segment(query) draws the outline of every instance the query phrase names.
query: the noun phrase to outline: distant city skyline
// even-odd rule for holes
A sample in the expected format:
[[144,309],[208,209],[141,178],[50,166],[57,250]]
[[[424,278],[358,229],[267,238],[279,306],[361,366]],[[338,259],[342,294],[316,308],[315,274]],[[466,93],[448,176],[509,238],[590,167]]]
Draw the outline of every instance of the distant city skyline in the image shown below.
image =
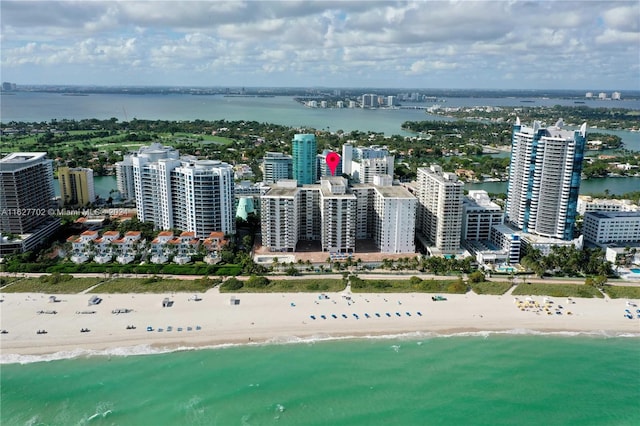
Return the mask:
[[200,86],[207,87],[367,87],[400,88],[640,90],[640,4],[636,1],[593,2],[589,1],[458,1],[400,2],[186,1],[108,1],[74,2],[1,1],[0,5],[1,37],[0,68],[2,80],[24,85]]

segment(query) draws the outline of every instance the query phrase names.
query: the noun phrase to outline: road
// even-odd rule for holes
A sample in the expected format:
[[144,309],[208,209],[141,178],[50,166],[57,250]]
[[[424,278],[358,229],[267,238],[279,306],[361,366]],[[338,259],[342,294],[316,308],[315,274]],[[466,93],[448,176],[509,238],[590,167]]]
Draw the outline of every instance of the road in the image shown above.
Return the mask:
[[[432,279],[437,280],[452,280],[457,278],[457,276],[447,276],[406,272],[402,273],[376,272],[357,272],[358,277],[365,279],[394,280],[408,279],[414,276],[424,280]],[[203,278],[203,275],[139,274],[114,274],[110,275],[102,273],[73,273],[69,275],[79,278],[145,278],[157,276],[169,279],[193,280]],[[514,284],[519,284],[523,282],[532,283],[557,284],[584,284],[584,278],[547,278],[543,279],[521,276],[514,277]],[[342,273],[334,274],[311,274],[298,276],[278,275],[267,275],[268,279],[281,280],[303,280],[312,278],[315,279],[338,279],[342,278]],[[0,276],[17,277],[38,277],[48,274],[44,273],[16,273],[0,272]],[[640,287],[640,282],[617,280],[609,280],[606,284],[616,286],[636,286]],[[508,277],[504,276],[494,276],[490,278],[493,281],[508,281]],[[247,280],[249,276],[237,276],[236,278],[240,280]],[[215,275],[209,278],[217,278]]]

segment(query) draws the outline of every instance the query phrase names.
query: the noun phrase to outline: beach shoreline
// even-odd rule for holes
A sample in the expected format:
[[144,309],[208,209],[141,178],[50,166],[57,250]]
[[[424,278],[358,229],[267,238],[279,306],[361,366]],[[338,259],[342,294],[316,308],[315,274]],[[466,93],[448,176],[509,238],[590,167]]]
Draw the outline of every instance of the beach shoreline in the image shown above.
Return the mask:
[[[69,358],[86,354],[142,354],[238,345],[312,342],[325,340],[462,335],[507,334],[583,334],[608,336],[640,336],[640,319],[636,313],[638,301],[618,299],[551,298],[553,303],[542,297],[515,298],[510,295],[447,294],[444,301],[433,301],[433,294],[417,293],[331,293],[251,293],[229,294],[213,289],[196,297],[189,293],[146,294],[116,294],[98,295],[102,300],[98,305],[89,305],[90,294],[57,295],[54,299],[40,293],[3,293],[0,328],[8,333],[0,335],[0,363],[20,362],[24,359]],[[174,303],[169,307],[161,306],[166,299]],[[632,314],[632,319],[626,318],[627,310]]]

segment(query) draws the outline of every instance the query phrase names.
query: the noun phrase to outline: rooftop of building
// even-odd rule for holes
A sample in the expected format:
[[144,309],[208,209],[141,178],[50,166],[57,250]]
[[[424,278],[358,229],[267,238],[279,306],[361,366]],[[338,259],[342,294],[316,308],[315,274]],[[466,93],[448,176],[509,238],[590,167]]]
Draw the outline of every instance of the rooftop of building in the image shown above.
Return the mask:
[[0,172],[5,172],[16,171],[26,166],[39,163],[42,160],[46,158],[47,152],[15,152],[7,155],[0,160]]
[[497,204],[491,200],[487,192],[483,190],[470,190],[467,196],[463,200],[464,205],[468,208],[475,208],[473,207],[496,211],[501,211],[501,207]]
[[275,185],[262,197],[270,198],[271,197],[283,198],[281,197],[294,197],[298,191],[298,187],[289,188],[291,187],[282,187]]
[[401,186],[374,186],[375,190],[382,196],[385,198],[393,198],[412,199],[416,199],[408,190]]
[[0,159],[0,163],[13,163],[18,162],[18,163],[27,161],[31,161],[45,157],[48,154],[45,152],[13,152]]
[[[516,120],[516,125],[521,126],[518,133],[520,133],[532,135],[537,133],[542,130],[545,134],[543,135],[546,137],[558,139],[574,139],[576,130],[567,130],[563,129],[564,123],[561,117],[553,126],[543,127],[541,121],[534,121],[531,126],[521,125],[518,117]],[[584,136],[586,133],[586,123],[583,124],[578,131]]]
[[593,217],[600,219],[605,219],[628,218],[640,218],[640,211],[623,212],[617,211],[610,212],[608,211],[593,211],[589,212],[586,212],[584,216],[585,220],[588,216]]

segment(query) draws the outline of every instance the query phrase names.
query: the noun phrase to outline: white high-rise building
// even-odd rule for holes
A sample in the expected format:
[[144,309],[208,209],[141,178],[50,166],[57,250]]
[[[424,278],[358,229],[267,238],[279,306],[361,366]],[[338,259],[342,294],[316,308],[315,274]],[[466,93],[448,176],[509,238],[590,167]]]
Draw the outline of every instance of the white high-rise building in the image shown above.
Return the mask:
[[295,251],[299,236],[299,222],[300,188],[297,187],[297,181],[293,180],[282,180],[271,186],[271,189],[265,194],[261,196],[261,223],[262,245],[271,251],[276,252],[291,252]]
[[320,239],[322,251],[348,253],[355,251],[355,239],[372,239],[382,253],[415,253],[415,221],[417,200],[404,188],[391,185],[392,180],[390,176],[376,178],[374,185],[357,184],[352,187],[348,186],[346,179],[339,177],[322,178],[321,184],[307,185],[298,188],[295,180],[278,182],[261,198],[262,210],[262,244],[271,251],[294,251],[298,242],[302,240],[311,241]]
[[120,196],[125,200],[131,200],[135,198],[135,188],[134,184],[132,156],[130,153],[124,156],[123,160],[115,163],[117,188],[120,193]]
[[321,228],[321,236],[322,250],[330,252],[350,253],[355,252],[356,226],[355,219],[357,204],[357,200],[354,194],[347,190],[347,180],[341,177],[330,177],[321,179],[320,190],[320,211],[322,227]]
[[205,238],[213,232],[222,232],[226,234],[231,234],[235,232],[234,187],[234,173],[231,165],[216,160],[196,160],[183,158],[180,165],[171,171],[171,203],[173,207],[173,228],[194,232],[197,238]]
[[375,176],[393,176],[394,172],[394,156],[389,154],[388,148],[379,146],[361,147],[353,147],[345,145],[343,148],[343,154],[347,158],[343,158],[343,172],[346,173],[345,166],[349,157],[351,158],[350,173],[355,182],[361,183],[372,184]]
[[235,233],[233,168],[228,164],[211,160],[198,160],[194,157],[187,156],[180,158],[177,150],[157,144],[147,147],[143,147],[131,158],[133,173],[137,213],[140,220],[154,223],[156,228],[166,230],[178,228],[184,231],[194,232],[198,238],[205,238],[212,232]]
[[476,190],[471,190],[463,200],[462,241],[470,240],[477,241],[489,240],[492,226],[503,223],[503,213],[501,208],[496,203],[492,202],[486,191]]
[[399,186],[393,186],[391,176],[378,176],[374,179],[373,194],[373,211],[371,215],[372,223],[373,238],[382,253],[415,253],[415,230],[417,199],[404,188]]
[[173,209],[170,191],[170,171],[180,164],[178,151],[171,147],[163,146],[157,142],[149,146],[143,146],[132,158],[134,184],[137,214],[140,221],[153,222],[156,228],[167,230],[173,228]]
[[317,158],[316,169],[318,172],[317,181],[324,177],[336,176],[340,177],[343,173],[343,162],[341,157],[335,169],[335,173],[333,175],[330,169],[326,162],[327,155],[332,152],[335,152],[328,149],[324,149],[322,153],[317,155],[316,160]]
[[353,155],[353,145],[350,143],[343,144],[341,161],[342,165],[342,172],[346,174],[351,175],[351,170]]
[[565,130],[561,128],[562,124],[561,120],[552,127],[542,128],[540,122],[535,121],[532,127],[521,125],[518,118],[513,128],[511,157],[506,208],[506,221],[519,229],[529,233],[552,238],[571,240],[573,236],[577,204],[586,139],[586,122],[577,130]]
[[267,152],[263,158],[263,183],[272,184],[285,179],[292,179],[293,175],[293,161],[291,156],[276,152]]
[[428,168],[417,168],[417,195],[418,201],[417,228],[428,242],[435,250],[431,249],[433,254],[438,253],[456,253],[460,248],[462,217],[462,203],[464,182],[459,181],[454,173],[443,172],[441,166],[433,165]]

